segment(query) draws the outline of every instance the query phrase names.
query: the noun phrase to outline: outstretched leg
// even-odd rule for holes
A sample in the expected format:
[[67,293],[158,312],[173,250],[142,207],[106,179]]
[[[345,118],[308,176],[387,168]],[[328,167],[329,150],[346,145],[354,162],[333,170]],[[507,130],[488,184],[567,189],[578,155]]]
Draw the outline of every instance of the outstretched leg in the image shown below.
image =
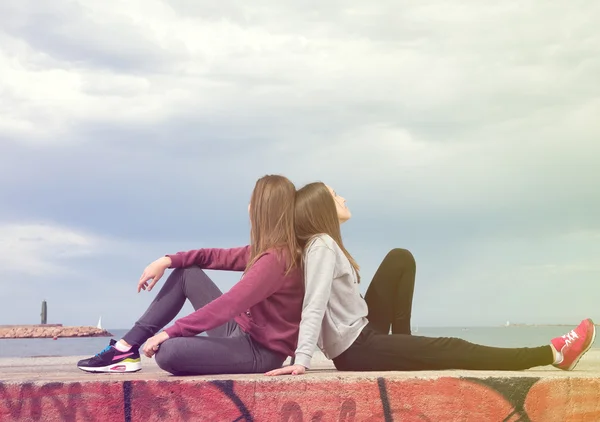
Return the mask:
[[510,349],[490,347],[474,344],[458,338],[433,338],[400,334],[385,335],[372,331],[366,331],[350,348],[334,361],[338,369],[343,370],[368,371],[384,371],[388,370],[407,371],[452,369],[487,370],[520,370],[554,363],[553,354],[550,346],[535,348],[518,348]]
[[381,334],[367,326],[351,347],[333,360],[339,370],[372,371],[398,370],[403,371],[460,369],[471,370],[520,370],[553,364],[561,369],[569,370],[573,369],[581,357],[592,346],[595,336],[595,327],[592,321],[588,319],[566,335],[553,339],[549,345],[532,348],[502,348],[477,345],[458,338],[434,338],[396,334],[392,335]]
[[411,316],[416,270],[416,265],[413,255],[406,249],[393,249],[386,256],[380,265],[371,282],[365,296],[369,311],[368,318],[371,326],[378,332],[382,334],[389,334],[391,328],[392,334],[411,334]]

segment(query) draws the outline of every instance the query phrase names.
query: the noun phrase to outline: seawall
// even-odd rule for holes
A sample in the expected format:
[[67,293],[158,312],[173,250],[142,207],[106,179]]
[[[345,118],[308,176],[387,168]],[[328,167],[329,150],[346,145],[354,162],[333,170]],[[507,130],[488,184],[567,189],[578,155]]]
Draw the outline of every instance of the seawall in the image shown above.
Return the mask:
[[265,421],[345,421],[506,421],[575,422],[600,420],[600,351],[592,350],[584,357],[574,372],[564,372],[549,367],[519,372],[448,371],[422,372],[381,372],[373,373],[339,372],[333,369],[328,361],[320,360],[315,371],[303,376],[274,378],[255,375],[173,377],[159,370],[152,360],[143,358],[144,370],[133,374],[88,374],[77,370],[74,365],[78,358],[50,358],[0,359],[0,421]]

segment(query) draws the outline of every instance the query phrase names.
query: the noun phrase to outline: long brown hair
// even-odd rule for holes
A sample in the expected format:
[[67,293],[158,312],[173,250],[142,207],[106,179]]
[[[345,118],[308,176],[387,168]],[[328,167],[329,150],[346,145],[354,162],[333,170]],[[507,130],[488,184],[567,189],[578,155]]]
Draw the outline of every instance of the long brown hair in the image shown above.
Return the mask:
[[321,182],[314,182],[303,187],[296,192],[295,217],[295,229],[299,245],[304,249],[312,238],[320,234],[326,234],[333,238],[348,260],[354,269],[360,282],[359,266],[344,246],[342,241],[340,225],[334,200],[329,190],[325,184]]
[[266,175],[257,181],[251,197],[250,206],[251,238],[251,246],[250,255],[246,271],[253,265],[260,256],[273,248],[280,258],[283,252],[288,260],[287,275],[298,263],[301,251],[294,229],[295,186],[290,180],[283,176],[277,175]]

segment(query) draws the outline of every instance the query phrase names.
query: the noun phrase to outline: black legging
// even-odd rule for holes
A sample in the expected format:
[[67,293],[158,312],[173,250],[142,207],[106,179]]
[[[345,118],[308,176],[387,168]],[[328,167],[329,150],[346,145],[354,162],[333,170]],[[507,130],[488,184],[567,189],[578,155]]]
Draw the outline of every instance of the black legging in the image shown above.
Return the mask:
[[379,266],[367,290],[365,297],[369,310],[368,319],[372,328],[382,334],[389,334],[391,329],[392,334],[411,334],[411,318],[416,269],[416,264],[412,254],[406,249],[392,249],[387,255]]
[[369,311],[369,323],[349,349],[333,360],[338,370],[369,371],[400,370],[405,371],[451,369],[486,370],[520,370],[552,364],[554,360],[550,345],[533,348],[500,348],[477,345],[458,338],[433,338],[410,335],[410,324],[416,268],[415,260],[409,251],[402,249],[394,249],[388,253],[378,269],[368,289],[365,297]]

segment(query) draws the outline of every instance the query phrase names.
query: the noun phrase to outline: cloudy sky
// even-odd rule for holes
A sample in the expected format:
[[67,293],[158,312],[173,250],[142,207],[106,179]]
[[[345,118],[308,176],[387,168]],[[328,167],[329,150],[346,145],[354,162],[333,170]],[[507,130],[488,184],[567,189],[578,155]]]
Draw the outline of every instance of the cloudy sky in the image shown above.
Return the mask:
[[[43,298],[49,303],[49,322],[95,325],[101,314],[106,328],[127,328],[141,314],[155,293],[136,294],[136,283],[145,265],[163,254],[200,247],[225,247],[245,244],[250,236],[246,205],[257,177],[270,173],[286,174],[299,186],[315,180],[325,181],[346,197],[355,217],[343,228],[347,246],[361,265],[365,289],[383,255],[392,247],[410,248],[418,263],[413,322],[421,326],[496,325],[509,321],[535,323],[575,323],[588,316],[600,320],[600,175],[600,127],[593,115],[600,116],[600,36],[597,31],[600,3],[589,1],[382,1],[285,1],[111,0],[2,0],[0,7],[0,266],[0,324],[37,323]],[[224,291],[239,279],[238,273],[210,273]]]

